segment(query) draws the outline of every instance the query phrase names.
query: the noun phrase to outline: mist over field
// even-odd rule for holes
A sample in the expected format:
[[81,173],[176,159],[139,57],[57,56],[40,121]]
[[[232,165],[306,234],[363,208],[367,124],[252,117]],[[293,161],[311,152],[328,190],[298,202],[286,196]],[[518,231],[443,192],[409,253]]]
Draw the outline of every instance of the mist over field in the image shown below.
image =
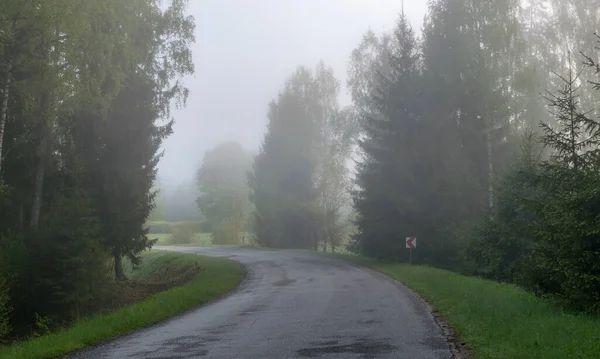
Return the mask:
[[[191,181],[201,162],[204,152],[225,141],[237,141],[249,151],[256,153],[265,133],[267,121],[266,113],[268,104],[279,92],[282,84],[299,65],[317,63],[320,59],[332,67],[341,84],[340,103],[349,104],[350,94],[346,86],[348,59],[366,30],[370,29],[379,34],[392,28],[402,8],[401,2],[394,0],[365,1],[361,0],[303,1],[286,2],[271,0],[253,2],[232,0],[191,1],[187,10],[196,20],[196,43],[191,45],[196,72],[184,80],[192,95],[186,108],[174,111],[175,122],[173,134],[163,144],[165,154],[159,166],[159,177],[162,188],[171,193],[179,186]],[[405,13],[416,32],[420,32],[427,8],[426,1],[406,1],[404,7]]]

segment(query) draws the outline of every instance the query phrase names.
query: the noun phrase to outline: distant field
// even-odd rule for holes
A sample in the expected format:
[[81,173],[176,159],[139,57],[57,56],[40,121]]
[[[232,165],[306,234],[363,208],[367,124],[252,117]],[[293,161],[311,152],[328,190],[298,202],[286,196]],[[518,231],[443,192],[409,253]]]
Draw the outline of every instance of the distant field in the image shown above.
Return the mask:
[[[190,246],[213,246],[211,234],[209,233],[197,233],[194,234],[190,243],[184,245]],[[182,245],[184,244],[175,244],[170,242],[171,234],[161,233],[159,234],[149,234],[147,238],[154,239],[158,239],[156,245]]]

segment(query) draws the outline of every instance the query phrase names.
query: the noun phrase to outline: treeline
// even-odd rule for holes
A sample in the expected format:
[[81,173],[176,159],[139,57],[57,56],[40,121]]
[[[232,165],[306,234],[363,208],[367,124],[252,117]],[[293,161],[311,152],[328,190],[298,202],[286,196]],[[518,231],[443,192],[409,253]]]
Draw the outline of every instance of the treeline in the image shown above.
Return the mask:
[[185,101],[188,92],[179,82],[180,76],[194,72],[188,44],[193,41],[194,21],[185,14],[186,0],[172,0],[167,7],[158,0],[83,0],[31,1],[9,0],[0,2],[0,265],[0,338],[10,333],[17,336],[63,324],[94,311],[110,308],[114,281],[125,279],[121,260],[125,257],[137,264],[139,253],[152,245],[144,225],[153,205],[155,193],[152,189],[162,140],[171,133],[170,108]]
[[[392,31],[379,35],[368,31],[350,58],[348,82],[353,104],[346,112],[338,109],[334,90],[318,71],[297,70],[269,109],[269,127],[250,179],[258,240],[265,245],[285,247],[313,247],[330,240],[324,194],[343,192],[338,199],[352,192],[356,230],[349,249],[368,256],[399,261],[409,260],[404,241],[406,236],[418,237],[418,247],[413,253],[413,262],[433,265],[514,283],[578,309],[597,313],[600,277],[595,269],[600,241],[597,223],[597,134],[600,117],[597,66],[600,53],[594,31],[600,30],[600,4],[591,0],[516,1],[435,0],[430,3],[420,39],[402,15]],[[344,149],[335,158],[342,175],[327,176],[328,170],[337,168],[321,155],[341,146],[323,146],[323,133],[345,133],[329,123],[356,117],[360,128],[349,137],[334,135]],[[331,177],[347,180],[346,165],[354,137],[357,141],[356,182],[350,187],[347,181],[321,190]]]
[[166,221],[170,222],[191,221],[197,221],[204,222],[205,219],[199,210],[195,201],[198,196],[198,189],[195,179],[187,179],[175,186],[165,180],[161,179],[160,174],[156,181],[153,190],[157,192],[154,202],[155,206],[148,219],[150,221]]
[[[564,83],[560,88],[545,95],[557,122],[554,126],[542,122],[542,134],[526,136],[518,160],[503,178],[497,192],[497,205],[485,223],[477,229],[466,250],[467,258],[477,265],[476,272],[497,280],[513,282],[562,304],[594,314],[600,314],[600,273],[597,268],[600,255],[600,227],[598,223],[600,207],[600,118],[593,113],[581,107],[581,99],[590,92],[600,94],[600,66],[597,53],[592,56],[583,54],[584,63],[596,76],[580,76],[571,69],[559,79]],[[543,158],[540,144],[549,150],[549,158]]]
[[254,208],[254,229],[259,245],[287,248],[309,248],[330,247],[332,251],[339,246],[349,230],[348,222],[351,184],[347,165],[347,161],[353,148],[353,138],[357,132],[356,117],[351,108],[340,108],[338,96],[340,87],[331,68],[320,62],[314,69],[299,67],[286,83],[278,97],[270,103],[268,114],[268,130],[249,176],[250,194]]
[[600,92],[594,90],[599,55],[594,31],[599,28],[600,6],[593,1],[573,1],[550,3],[507,1],[481,2],[440,0],[431,3],[421,39],[417,39],[405,19],[401,18],[391,34],[378,37],[368,34],[353,55],[351,61],[353,100],[361,108],[363,137],[360,144],[364,157],[358,168],[358,190],[354,199],[358,215],[359,234],[355,237],[354,249],[368,256],[405,261],[409,255],[404,247],[404,236],[418,237],[419,247],[413,253],[413,261],[517,283],[541,295],[550,297],[577,309],[598,312],[599,276],[595,271],[596,245],[600,238],[594,235],[597,208],[593,207],[598,145],[596,140],[599,117]]

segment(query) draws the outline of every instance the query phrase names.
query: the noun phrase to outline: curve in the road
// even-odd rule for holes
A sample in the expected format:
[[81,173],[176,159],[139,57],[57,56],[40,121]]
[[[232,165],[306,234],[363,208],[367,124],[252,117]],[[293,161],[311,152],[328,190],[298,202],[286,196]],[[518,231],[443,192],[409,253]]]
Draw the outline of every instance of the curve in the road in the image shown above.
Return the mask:
[[425,304],[412,292],[383,275],[336,260],[301,252],[261,251],[243,248],[198,248],[162,247],[166,249],[187,252],[196,252],[206,255],[231,257],[245,265],[248,271],[248,278],[233,294],[221,300],[196,309],[184,315],[76,354],[69,358],[160,358],[164,359],[203,358],[369,358],[448,359],[452,357],[446,338]]

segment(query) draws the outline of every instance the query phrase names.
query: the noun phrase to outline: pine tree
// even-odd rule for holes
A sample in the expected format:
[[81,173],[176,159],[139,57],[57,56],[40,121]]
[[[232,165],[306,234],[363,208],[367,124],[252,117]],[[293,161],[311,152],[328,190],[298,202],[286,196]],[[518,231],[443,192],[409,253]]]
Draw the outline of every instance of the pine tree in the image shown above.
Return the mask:
[[390,42],[390,51],[385,53],[389,67],[388,77],[379,72],[379,86],[371,93],[373,106],[362,113],[361,125],[364,137],[359,143],[364,156],[358,167],[357,183],[360,188],[356,191],[354,200],[358,215],[357,225],[359,232],[356,239],[358,250],[367,255],[374,256],[400,257],[404,246],[403,238],[409,235],[419,219],[414,216],[420,205],[415,199],[418,183],[419,150],[423,141],[420,120],[421,103],[420,76],[420,61],[416,38],[405,17],[401,16]]
[[154,102],[155,94],[153,80],[140,74],[130,74],[130,79],[122,91],[117,97],[112,109],[108,112],[105,120],[99,125],[94,115],[89,113],[81,114],[75,122],[78,129],[78,151],[86,156],[86,162],[89,167],[88,185],[91,190],[102,226],[102,232],[105,243],[112,253],[115,265],[115,275],[117,279],[125,279],[121,263],[122,256],[127,256],[134,264],[138,263],[138,253],[152,246],[153,241],[148,239],[145,223],[153,207],[156,194],[152,189],[156,174],[158,161],[161,155],[159,149],[163,139],[171,133],[171,122],[161,126],[156,124],[159,118],[159,113]]

